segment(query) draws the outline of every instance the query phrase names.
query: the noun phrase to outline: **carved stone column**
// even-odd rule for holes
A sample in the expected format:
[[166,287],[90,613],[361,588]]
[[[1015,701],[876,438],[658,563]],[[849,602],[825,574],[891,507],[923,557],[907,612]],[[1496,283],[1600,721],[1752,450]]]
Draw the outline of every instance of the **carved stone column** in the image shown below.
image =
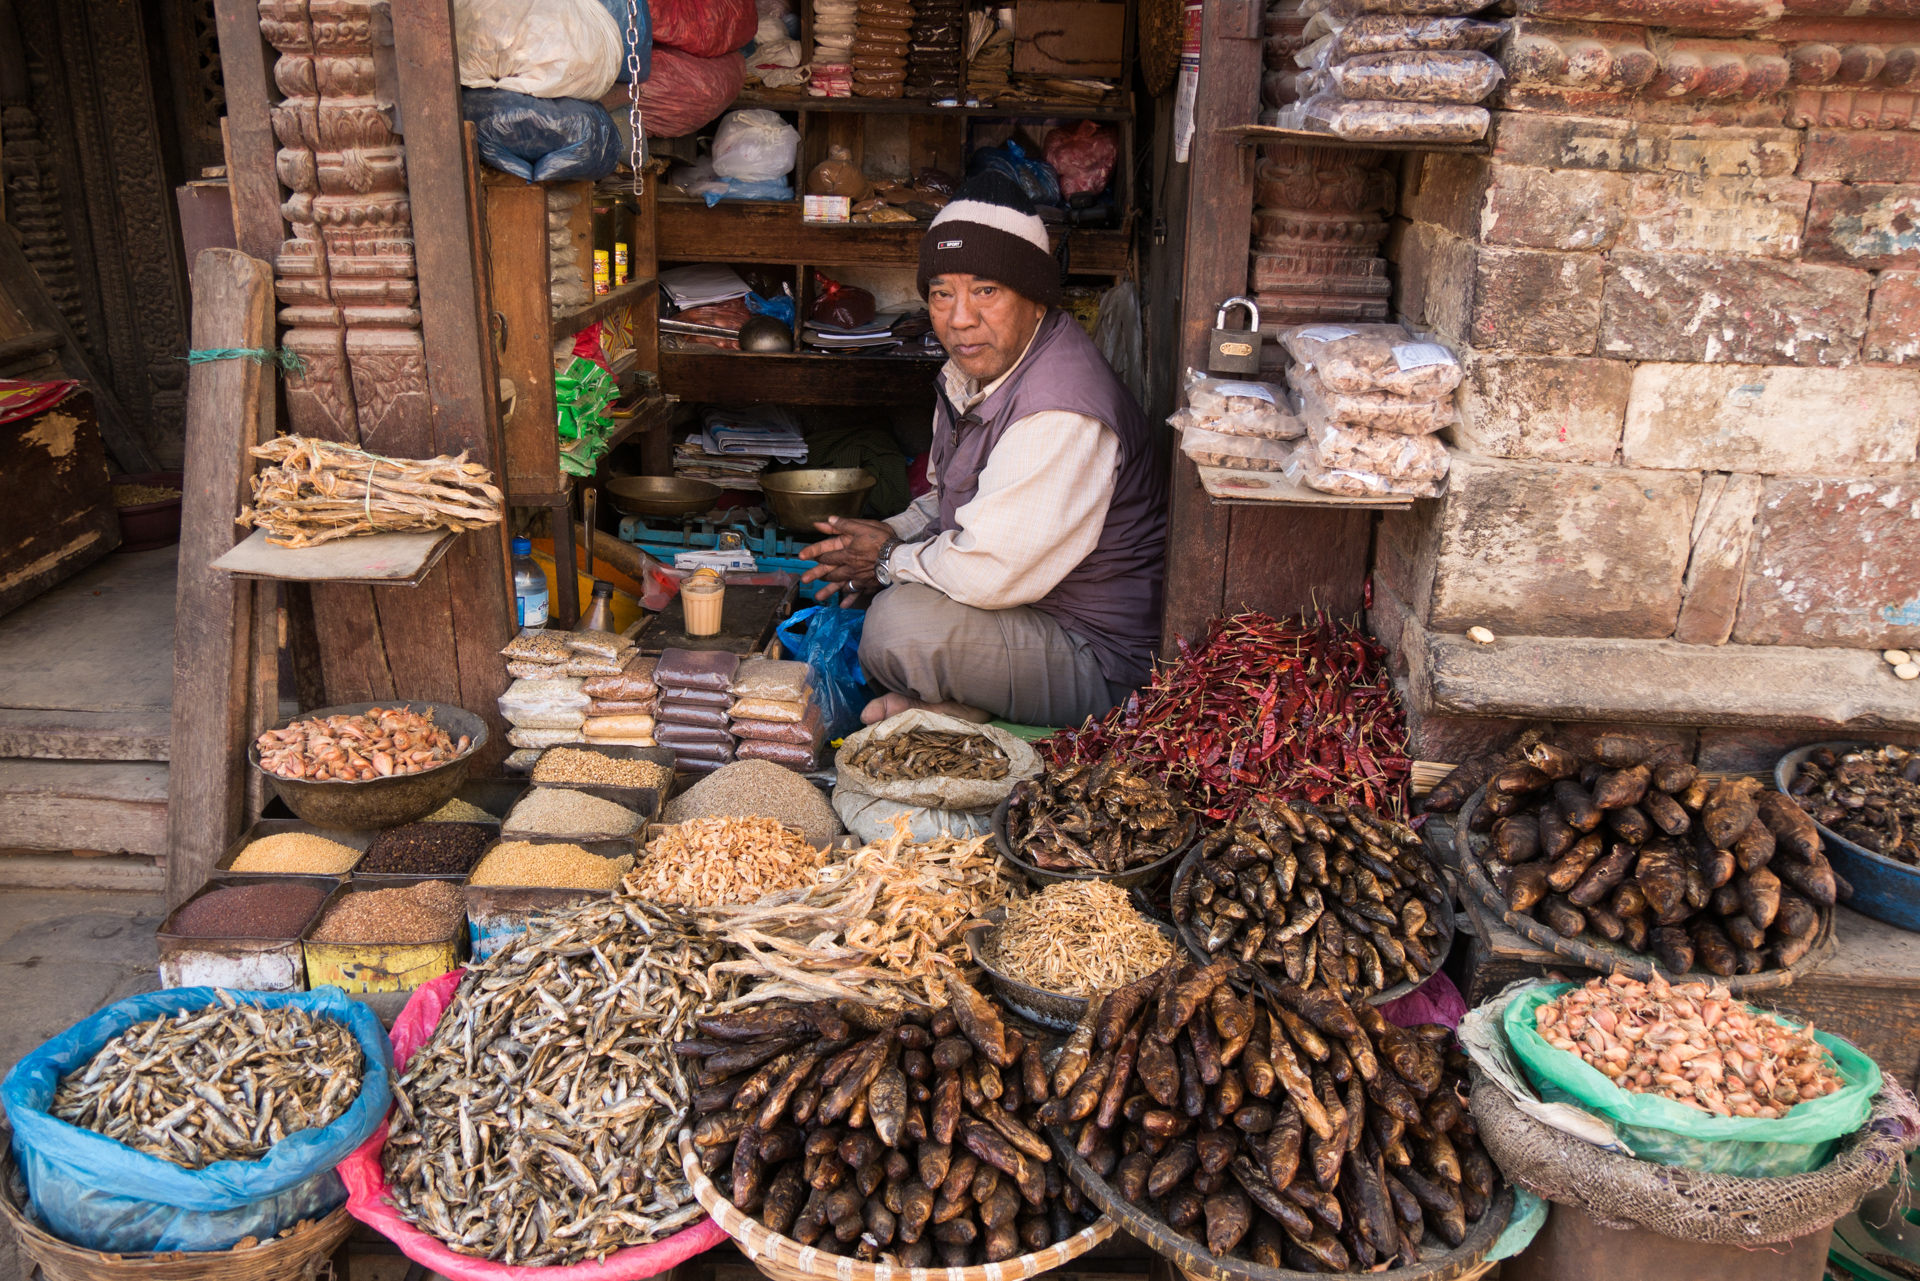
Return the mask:
[[1393,177],[1379,167],[1386,153],[1368,150],[1272,143],[1261,145],[1257,169],[1250,283],[1265,320],[1283,324],[1320,320],[1381,321],[1388,315],[1390,286],[1380,248],[1389,228],[1384,218],[1393,200]]

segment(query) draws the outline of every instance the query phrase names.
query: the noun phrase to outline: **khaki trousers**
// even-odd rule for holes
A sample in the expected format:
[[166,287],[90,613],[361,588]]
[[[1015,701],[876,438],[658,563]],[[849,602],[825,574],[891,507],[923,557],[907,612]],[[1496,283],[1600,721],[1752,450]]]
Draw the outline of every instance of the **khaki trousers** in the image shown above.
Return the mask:
[[1090,643],[1064,628],[1055,618],[1030,607],[990,610],[963,605],[935,589],[919,584],[898,584],[883,591],[869,607],[858,657],[869,683],[928,702],[956,701],[1018,724],[1075,727],[1113,707],[1128,691],[1108,685]]

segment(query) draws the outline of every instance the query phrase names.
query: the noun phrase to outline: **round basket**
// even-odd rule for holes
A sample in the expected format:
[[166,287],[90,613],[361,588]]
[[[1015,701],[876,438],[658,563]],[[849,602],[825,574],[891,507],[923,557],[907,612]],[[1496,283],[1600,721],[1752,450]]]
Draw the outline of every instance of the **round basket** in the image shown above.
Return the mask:
[[[1015,979],[998,969],[985,955],[984,942],[987,933],[1005,920],[1005,908],[994,908],[985,915],[986,924],[976,925],[966,931],[965,937],[971,960],[985,972],[996,996],[1015,1013],[1040,1026],[1056,1032],[1071,1032],[1086,1012],[1088,998],[1041,989]],[[1160,921],[1152,921],[1169,940],[1177,945],[1176,937],[1171,927]]]
[[[1075,1150],[1057,1128],[1048,1134],[1057,1152],[1067,1163],[1067,1172],[1074,1185],[1112,1219],[1116,1219],[1129,1234],[1175,1264],[1191,1281],[1303,1281],[1312,1274],[1266,1267],[1248,1260],[1216,1257],[1198,1243],[1181,1234],[1148,1211],[1124,1199]],[[1397,1281],[1459,1281],[1486,1271],[1479,1265],[1506,1226],[1515,1203],[1512,1187],[1502,1184],[1482,1219],[1471,1225],[1460,1247],[1449,1248],[1430,1232],[1422,1245],[1422,1262],[1381,1274]]]
[[1137,18],[1139,55],[1144,81],[1149,94],[1159,97],[1173,86],[1185,33],[1184,5],[1181,0],[1147,0],[1141,7]]
[[0,1157],[0,1217],[7,1222],[22,1250],[38,1267],[45,1281],[312,1281],[353,1228],[345,1203],[318,1221],[310,1221],[287,1237],[274,1239],[252,1247],[213,1252],[107,1254],[71,1245],[42,1230],[26,1205],[17,1170],[10,1154]]
[[[1847,903],[1852,910],[1908,931],[1920,931],[1920,868],[1880,854],[1836,833],[1816,819],[1814,823],[1822,838],[1828,860],[1855,891]],[[1783,755],[1775,767],[1775,786],[1786,794],[1799,765],[1820,747],[1839,752],[1870,750],[1883,746],[1869,741],[1815,743]]]
[[[1436,959],[1436,967],[1417,982],[1403,979],[1365,999],[1368,1005],[1383,1005],[1415,991],[1436,973],[1450,951],[1456,928],[1455,914],[1450,894],[1438,906],[1426,901],[1431,918],[1440,930],[1440,937],[1429,950]],[[1218,959],[1206,951],[1202,941],[1189,926],[1175,919],[1175,928],[1186,951],[1202,965]],[[1184,857],[1174,876],[1172,894],[1177,897],[1183,885],[1194,873],[1199,861],[1199,849],[1193,847]],[[1262,970],[1277,981],[1285,981],[1285,973],[1275,974],[1266,965],[1255,965],[1256,969]],[[1441,869],[1436,864],[1434,870],[1438,874]],[[1431,863],[1431,851],[1426,851]]]
[[1106,880],[1123,889],[1129,889],[1147,884],[1181,859],[1199,837],[1198,825],[1192,839],[1163,857],[1148,864],[1112,874],[1090,870],[1066,872],[1040,868],[1015,854],[1007,829],[1007,817],[1012,798],[1010,794],[998,804],[993,813],[991,827],[993,839],[1000,854],[1037,885],[1043,886],[1064,881],[1083,880]]
[[1042,1250],[994,1263],[961,1268],[903,1268],[884,1263],[869,1263],[815,1249],[773,1232],[737,1208],[721,1194],[701,1168],[690,1130],[682,1129],[679,1140],[683,1169],[699,1203],[762,1273],[776,1281],[982,1281],[1014,1281],[1056,1269],[1111,1237],[1117,1229],[1113,1218],[1106,1216],[1069,1238]]
[[1669,983],[1705,979],[1720,983],[1733,995],[1749,995],[1789,987],[1798,975],[1809,972],[1835,953],[1832,908],[1815,905],[1821,924],[1814,946],[1791,967],[1721,978],[1696,969],[1683,977],[1673,976],[1646,954],[1638,953],[1587,932],[1569,939],[1533,917],[1512,911],[1485,871],[1484,860],[1490,837],[1470,830],[1472,817],[1484,801],[1484,787],[1473,794],[1460,808],[1455,825],[1459,870],[1468,887],[1486,911],[1497,916],[1508,929],[1575,964],[1604,975],[1618,974],[1645,982],[1657,974]]

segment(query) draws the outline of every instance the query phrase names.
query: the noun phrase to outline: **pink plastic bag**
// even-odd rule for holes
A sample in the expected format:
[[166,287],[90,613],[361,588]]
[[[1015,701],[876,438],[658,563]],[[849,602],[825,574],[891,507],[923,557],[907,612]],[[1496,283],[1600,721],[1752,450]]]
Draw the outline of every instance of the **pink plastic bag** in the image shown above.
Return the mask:
[[[525,1267],[500,1264],[457,1253],[402,1219],[388,1200],[389,1189],[380,1158],[388,1128],[385,1124],[336,1168],[348,1191],[350,1214],[389,1238],[408,1258],[455,1281],[644,1281],[728,1239],[719,1223],[707,1218],[660,1242],[619,1250],[599,1263],[584,1263],[568,1267]],[[416,1050],[428,1043],[466,971],[461,968],[416,988],[391,1029],[396,1080]]]
[[1379,1007],[1382,1017],[1398,1027],[1412,1027],[1420,1024],[1437,1023],[1456,1029],[1467,1011],[1466,1002],[1457,988],[1444,972],[1436,971],[1422,985],[1411,992]]
[[1084,120],[1072,129],[1061,127],[1048,131],[1043,144],[1044,159],[1056,168],[1063,194],[1069,197],[1079,195],[1096,196],[1109,185],[1118,155],[1118,134],[1112,126]]
[[758,24],[758,15],[754,0],[649,0],[653,44],[656,50],[663,46],[705,58],[738,52],[754,40]]
[[[737,52],[718,57],[702,57],[656,44],[650,77],[639,87],[645,132],[652,137],[677,137],[691,134],[718,118],[738,95],[745,81],[745,61]],[[629,107],[627,86],[619,86],[601,102],[624,119]]]

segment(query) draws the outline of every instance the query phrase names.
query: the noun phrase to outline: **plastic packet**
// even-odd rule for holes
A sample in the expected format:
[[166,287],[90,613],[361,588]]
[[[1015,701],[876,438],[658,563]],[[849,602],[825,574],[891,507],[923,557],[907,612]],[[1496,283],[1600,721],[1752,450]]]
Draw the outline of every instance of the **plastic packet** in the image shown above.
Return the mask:
[[622,660],[576,653],[567,663],[561,665],[559,671],[565,676],[585,679],[606,676],[618,676],[623,669]]
[[776,112],[761,108],[732,111],[722,118],[714,136],[712,158],[714,171],[719,177],[749,182],[764,182],[782,179],[793,170],[799,146],[799,132]]
[[[811,195],[836,195],[859,199],[863,197],[868,189],[868,183],[860,167],[852,161],[850,149],[842,145],[834,144],[829,147],[829,157],[814,166],[807,177],[806,192]],[[860,63],[856,57],[855,66]]]
[[524,660],[511,660],[505,665],[509,675],[516,679],[552,679],[566,675],[563,664],[554,665]]
[[1427,435],[1455,423],[1456,416],[1451,399],[1436,400],[1405,397],[1382,392],[1342,393],[1329,390],[1313,372],[1304,366],[1294,366],[1288,377],[1301,396],[1301,420],[1308,426],[1325,423],[1401,435]]
[[725,731],[701,727],[657,723],[654,736],[659,745],[675,748],[676,752],[689,748],[701,754],[711,755],[721,749],[731,751],[734,741],[734,737]]
[[1361,55],[1402,50],[1488,50],[1507,32],[1509,24],[1461,17],[1432,17],[1392,14],[1365,14],[1340,22],[1336,19],[1334,56],[1343,59]]
[[636,736],[630,737],[612,736],[610,737],[594,737],[585,741],[594,746],[628,746],[650,748],[660,746],[652,736]]
[[634,714],[654,715],[657,711],[658,703],[657,699],[633,700],[603,700],[595,699],[589,704],[588,717]]
[[571,655],[565,643],[568,633],[536,628],[525,628],[499,652],[504,658],[548,664],[564,663]]
[[569,649],[578,653],[595,655],[603,657],[624,659],[635,646],[632,640],[616,633],[594,630],[567,632],[565,643]]
[[1368,472],[1392,478],[1414,481],[1430,481],[1445,477],[1450,460],[1445,445],[1434,436],[1394,434],[1332,424],[1316,423],[1310,425],[1308,438],[1321,465],[1329,468]]
[[1380,497],[1400,495],[1435,497],[1443,491],[1443,481],[1414,481],[1382,476],[1367,472],[1326,467],[1319,459],[1310,441],[1303,442],[1294,452],[1284,471],[1294,483],[1324,492],[1351,497]]
[[612,737],[651,737],[655,731],[655,718],[648,714],[618,714],[613,715],[589,717],[582,726],[583,733],[590,739],[602,739]]
[[595,677],[583,683],[583,692],[592,698],[626,701],[653,700],[660,690],[653,678],[657,657],[636,655],[629,657],[617,675]]
[[749,740],[740,744],[735,750],[735,758],[768,761],[799,772],[811,772],[817,768],[817,751],[813,748],[766,740]]
[[730,692],[704,689],[678,689],[668,688],[661,696],[661,707],[666,710],[689,708],[725,710],[731,706],[734,697]]
[[677,707],[664,703],[656,714],[661,725],[696,727],[724,730],[729,726],[729,718],[725,710],[714,708],[688,707]]
[[1387,392],[1403,396],[1436,399],[1449,393],[1460,383],[1461,370],[1453,354],[1441,344],[1413,338],[1399,325],[1314,324],[1280,329],[1279,339],[1296,361],[1312,370],[1327,389],[1344,393]]
[[521,679],[514,682],[496,701],[501,716],[520,729],[575,729],[584,721],[590,698],[582,691],[582,681],[572,679],[530,680]]
[[685,689],[702,689],[728,692],[739,664],[738,655],[722,651],[691,651],[669,647],[660,654],[653,674],[654,680],[662,687]]
[[509,731],[507,737],[510,745],[517,748],[544,749],[560,745],[584,742],[584,736],[578,728],[552,729],[526,729],[515,727]]
[[737,719],[783,722],[798,722],[804,719],[810,703],[797,701],[787,701],[757,697],[738,699],[729,709],[730,716]]
[[825,739],[825,725],[818,705],[810,705],[803,719],[797,722],[783,722],[748,720],[734,720],[730,727],[733,734],[741,740],[757,740],[808,745],[816,749]]
[[1289,128],[1305,128],[1353,141],[1384,142],[1473,142],[1485,138],[1491,118],[1485,107],[1432,103],[1369,102],[1317,95],[1279,113],[1276,123]]
[[[512,773],[530,773],[536,766],[542,753],[539,749],[521,747],[507,755],[503,762],[503,768]],[[511,742],[513,732],[509,732],[509,741]],[[541,734],[544,731],[534,731]]]
[[1328,0],[1323,6],[1336,16],[1349,17],[1366,14],[1392,14],[1434,16],[1466,16],[1488,7],[1484,0]]
[[1427,50],[1364,54],[1329,65],[1326,71],[1334,90],[1345,98],[1372,101],[1473,104],[1486,97],[1505,75],[1500,65],[1485,53],[1467,50]]
[[1182,431],[1191,426],[1224,434],[1286,439],[1298,437],[1304,431],[1289,408],[1285,390],[1275,383],[1219,378],[1188,369],[1186,385],[1187,407],[1175,413],[1168,422]]
[[792,660],[749,659],[741,663],[733,680],[732,693],[738,698],[754,697],[805,703],[811,696],[811,673],[806,663]]
[[1063,194],[1070,199],[1076,196],[1094,197],[1105,190],[1111,180],[1118,154],[1118,135],[1113,126],[1082,121],[1072,127],[1056,127],[1046,134],[1042,149],[1045,160],[1055,168]]
[[1224,434],[1192,426],[1182,428],[1181,451],[1198,464],[1239,470],[1280,471],[1285,466],[1291,447],[1280,441],[1256,437]]

